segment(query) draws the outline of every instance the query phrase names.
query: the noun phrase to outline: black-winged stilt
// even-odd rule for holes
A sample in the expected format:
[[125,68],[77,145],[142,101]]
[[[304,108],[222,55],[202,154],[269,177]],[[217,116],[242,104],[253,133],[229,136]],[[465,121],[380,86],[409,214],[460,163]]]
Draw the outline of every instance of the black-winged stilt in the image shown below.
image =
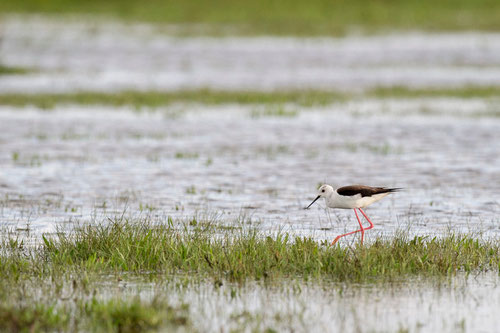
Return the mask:
[[[361,229],[337,236],[331,244],[332,246],[342,237],[356,233],[361,231],[361,244],[363,244],[364,232],[366,230],[372,229],[374,225],[362,209],[375,202],[378,201],[392,192],[399,190],[401,189],[399,188],[372,187],[363,185],[352,185],[339,188],[335,190],[332,186],[325,184],[319,188],[318,196],[305,208],[307,209],[319,199],[323,197],[328,208],[353,209]],[[370,227],[364,228],[356,210],[357,208],[369,223]]]

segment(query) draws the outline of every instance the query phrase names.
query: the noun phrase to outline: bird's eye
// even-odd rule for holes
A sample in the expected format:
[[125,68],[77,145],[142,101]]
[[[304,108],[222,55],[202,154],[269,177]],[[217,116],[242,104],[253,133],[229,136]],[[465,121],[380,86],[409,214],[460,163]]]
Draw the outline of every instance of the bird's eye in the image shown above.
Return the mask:
[[325,189],[322,189],[324,190],[320,191],[324,193],[325,191]]

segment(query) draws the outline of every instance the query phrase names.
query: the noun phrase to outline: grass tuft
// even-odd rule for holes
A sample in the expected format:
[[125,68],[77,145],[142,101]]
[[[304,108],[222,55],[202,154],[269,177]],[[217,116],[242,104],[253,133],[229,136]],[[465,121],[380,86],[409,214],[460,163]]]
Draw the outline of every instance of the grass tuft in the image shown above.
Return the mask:
[[297,278],[305,279],[324,278],[335,281],[388,281],[414,275],[445,277],[459,272],[486,271],[498,271],[500,263],[499,246],[496,242],[478,240],[465,235],[451,235],[442,238],[412,237],[398,235],[390,239],[378,239],[370,245],[353,247],[327,246],[328,242],[321,244],[310,238],[294,237],[288,234],[264,235],[254,230],[219,228],[216,223],[198,220],[183,223],[153,224],[147,221],[131,221],[118,219],[106,224],[81,226],[70,233],[59,233],[51,237],[45,236],[42,243],[35,249],[11,249],[15,241],[3,240],[5,248],[0,259],[0,277],[26,274],[49,275],[55,272],[79,274],[83,272],[148,274],[157,276],[178,275],[242,282],[249,279],[258,280],[262,279]]

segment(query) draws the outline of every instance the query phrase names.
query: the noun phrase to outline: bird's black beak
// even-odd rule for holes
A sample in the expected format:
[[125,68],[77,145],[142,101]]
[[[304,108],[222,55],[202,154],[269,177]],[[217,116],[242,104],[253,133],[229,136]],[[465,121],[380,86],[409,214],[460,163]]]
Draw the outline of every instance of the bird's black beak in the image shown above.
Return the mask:
[[313,205],[321,196],[319,195],[311,202],[312,203],[308,205],[305,209],[309,209],[309,207]]

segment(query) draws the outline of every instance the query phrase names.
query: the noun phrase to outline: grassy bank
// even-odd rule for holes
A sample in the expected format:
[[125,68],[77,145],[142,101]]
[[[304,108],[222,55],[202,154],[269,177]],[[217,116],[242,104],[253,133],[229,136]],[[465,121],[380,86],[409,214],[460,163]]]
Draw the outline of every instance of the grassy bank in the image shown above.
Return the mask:
[[9,237],[3,239],[0,267],[0,279],[22,279],[28,276],[45,277],[62,274],[103,273],[107,274],[125,272],[162,277],[179,274],[192,277],[211,278],[217,281],[244,281],[248,279],[262,279],[295,278],[306,279],[325,278],[335,281],[386,281],[413,275],[432,276],[446,276],[461,271],[498,271],[500,262],[500,246],[495,242],[485,242],[465,236],[450,236],[442,238],[430,238],[397,236],[392,239],[382,239],[363,247],[330,247],[308,238],[295,238],[291,235],[264,236],[255,231],[233,228],[219,228],[216,223],[192,220],[185,224],[178,224],[170,220],[168,224],[153,225],[146,221],[136,222],[117,220],[105,225],[81,227],[68,234],[62,233],[52,237],[44,236],[42,244],[35,248],[26,248],[18,238]]
[[389,1],[342,0],[332,1],[314,0],[305,2],[300,0],[284,1],[245,0],[237,1],[216,0],[208,2],[199,0],[179,1],[166,1],[154,0],[145,2],[128,0],[92,1],[26,0],[22,1],[4,1],[0,3],[0,13],[82,14],[101,15],[128,20],[167,23],[193,23],[205,25],[198,28],[199,32],[242,34],[318,35],[341,35],[352,29],[360,29],[366,32],[391,29],[456,30],[498,30],[500,26],[500,2],[491,0],[445,0],[441,1],[421,0]]
[[31,105],[41,108],[50,109],[58,105],[70,104],[83,105],[123,106],[142,107],[155,107],[166,106],[176,103],[197,103],[210,105],[234,103],[239,104],[280,104],[291,103],[303,106],[320,106],[361,97],[388,98],[416,98],[439,97],[476,98],[492,98],[500,96],[500,87],[469,86],[458,88],[441,88],[411,89],[403,87],[392,87],[371,89],[363,93],[355,94],[337,91],[311,90],[271,91],[221,91],[204,89],[167,92],[155,91],[125,91],[116,93],[82,92],[63,94],[0,94],[0,105],[4,105],[20,107]]

